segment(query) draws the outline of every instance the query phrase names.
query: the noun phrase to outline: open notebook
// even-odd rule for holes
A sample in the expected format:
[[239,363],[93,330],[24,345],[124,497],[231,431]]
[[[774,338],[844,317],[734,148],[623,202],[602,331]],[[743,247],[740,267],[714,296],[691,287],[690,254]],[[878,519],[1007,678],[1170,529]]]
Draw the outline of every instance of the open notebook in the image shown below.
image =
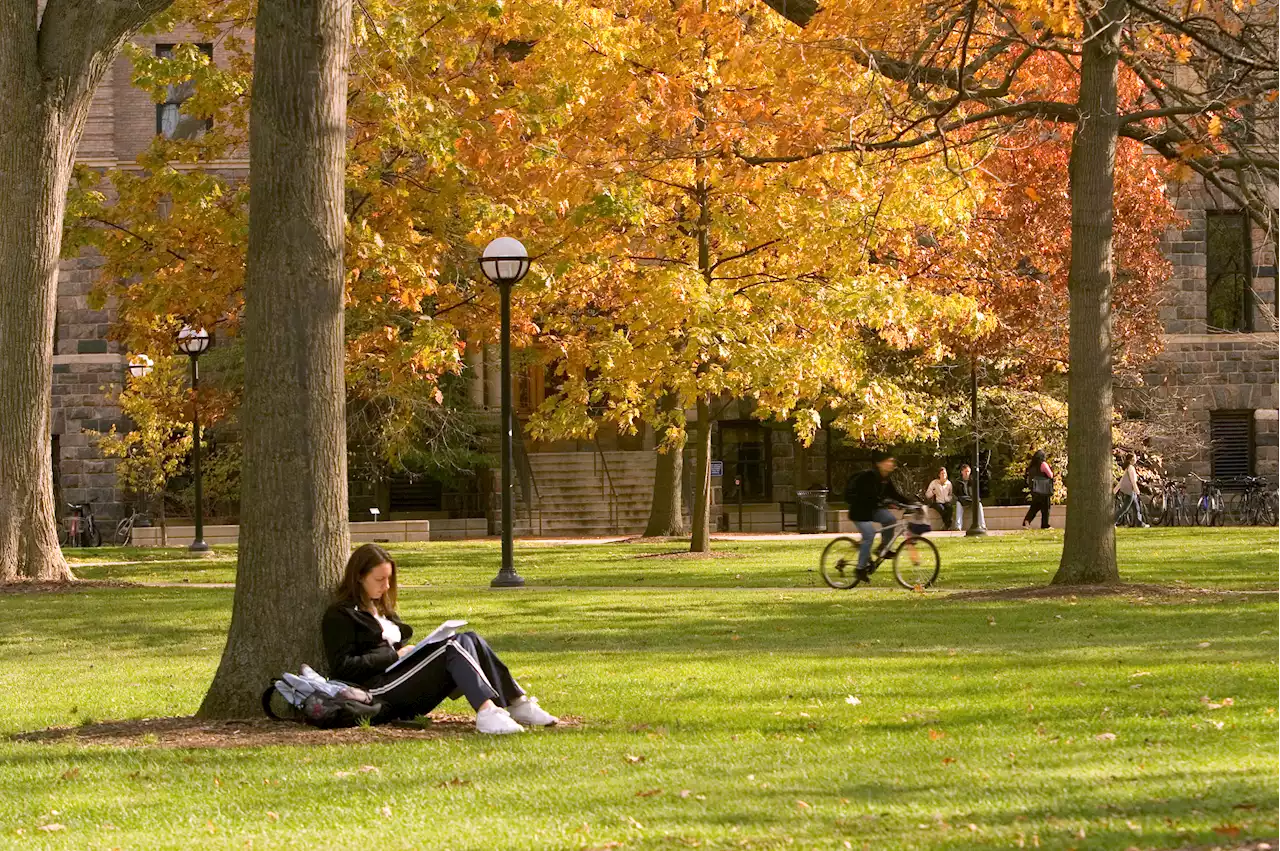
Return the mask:
[[427,636],[419,641],[411,652],[401,657],[388,667],[387,672],[409,661],[419,657],[433,645],[446,640],[456,634],[457,630],[467,624],[467,620],[446,620]]

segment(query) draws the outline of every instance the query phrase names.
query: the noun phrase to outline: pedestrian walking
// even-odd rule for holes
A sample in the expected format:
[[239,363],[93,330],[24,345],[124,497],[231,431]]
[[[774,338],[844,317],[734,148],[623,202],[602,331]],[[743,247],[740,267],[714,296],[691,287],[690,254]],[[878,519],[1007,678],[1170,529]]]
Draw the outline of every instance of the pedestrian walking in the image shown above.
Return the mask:
[[1046,455],[1043,450],[1037,450],[1029,463],[1025,474],[1031,497],[1030,507],[1022,523],[1023,528],[1028,528],[1038,513],[1041,518],[1041,529],[1050,529],[1050,509],[1054,486],[1054,474],[1046,459]]

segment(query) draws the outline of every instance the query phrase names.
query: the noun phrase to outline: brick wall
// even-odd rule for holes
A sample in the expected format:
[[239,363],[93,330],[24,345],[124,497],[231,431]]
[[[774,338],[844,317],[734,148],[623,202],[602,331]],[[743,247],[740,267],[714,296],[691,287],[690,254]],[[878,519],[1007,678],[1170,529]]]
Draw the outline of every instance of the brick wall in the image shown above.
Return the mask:
[[1252,233],[1253,333],[1209,333],[1206,273],[1206,221],[1209,209],[1231,209],[1200,184],[1188,184],[1176,189],[1174,201],[1186,225],[1167,234],[1163,247],[1174,268],[1159,312],[1166,334],[1164,351],[1150,367],[1144,381],[1153,391],[1153,402],[1183,408],[1189,434],[1178,448],[1187,459],[1173,465],[1172,473],[1193,472],[1206,477],[1210,473],[1209,434],[1212,410],[1254,410],[1256,473],[1276,479],[1278,471],[1277,426],[1280,422],[1280,376],[1277,369],[1277,333],[1271,325],[1277,294],[1275,243],[1256,227]]

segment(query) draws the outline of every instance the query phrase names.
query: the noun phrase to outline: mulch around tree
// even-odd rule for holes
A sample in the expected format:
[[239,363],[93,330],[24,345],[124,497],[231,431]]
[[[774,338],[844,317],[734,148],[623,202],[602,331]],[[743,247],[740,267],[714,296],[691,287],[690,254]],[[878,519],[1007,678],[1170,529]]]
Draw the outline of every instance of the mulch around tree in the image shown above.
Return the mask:
[[[207,720],[188,716],[104,722],[71,727],[56,727],[6,736],[9,741],[19,742],[89,746],[172,748],[232,748],[295,745],[303,746],[381,743],[409,740],[429,740],[452,736],[475,735],[474,716],[448,713],[432,713],[427,727],[411,722],[398,722],[377,726],[323,730],[300,723],[267,719]],[[576,716],[564,716],[553,730],[582,727],[582,719]]]
[[1275,595],[1276,591],[1266,590],[1252,591],[1238,590],[1193,588],[1140,583],[1118,583],[1110,584],[1071,586],[1052,585],[951,592],[945,595],[945,599],[963,601],[1049,599],[1071,599],[1081,597],[1100,597],[1109,596],[1126,597],[1137,600],[1173,598],[1216,598],[1246,595]]
[[674,559],[695,560],[718,559],[740,559],[745,557],[743,553],[716,551],[708,552],[691,552],[686,550],[666,552],[638,554],[631,557],[635,559]]
[[53,593],[73,593],[78,591],[123,588],[141,588],[146,586],[136,582],[117,580],[89,580],[78,579],[67,582],[18,580],[14,582],[0,582],[0,594]]

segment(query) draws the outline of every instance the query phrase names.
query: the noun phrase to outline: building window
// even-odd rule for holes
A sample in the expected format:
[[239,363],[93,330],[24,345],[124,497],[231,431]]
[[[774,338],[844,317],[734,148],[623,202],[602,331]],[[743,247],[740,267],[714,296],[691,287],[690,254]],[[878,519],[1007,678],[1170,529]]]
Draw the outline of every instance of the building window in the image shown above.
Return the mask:
[[[212,127],[212,120],[192,117],[181,111],[182,104],[194,94],[194,82],[189,80],[180,84],[168,86],[165,100],[156,106],[156,133],[167,139],[198,139]],[[163,59],[173,58],[175,48],[179,46],[174,44],[157,44],[155,48],[156,56]],[[213,54],[213,44],[203,43],[194,46],[211,59]]]
[[1206,218],[1206,254],[1207,320],[1208,330],[1220,332],[1243,332],[1252,330],[1251,316],[1252,254],[1248,217],[1242,211],[1208,211]]
[[1228,481],[1239,477],[1254,475],[1254,412],[1249,410],[1239,411],[1212,411],[1210,423],[1211,461],[1211,474],[1213,478]]
[[715,451],[724,464],[723,483],[723,500],[726,505],[738,502],[772,502],[771,471],[771,446],[769,429],[756,423],[744,422],[723,422],[718,424],[718,446]]

